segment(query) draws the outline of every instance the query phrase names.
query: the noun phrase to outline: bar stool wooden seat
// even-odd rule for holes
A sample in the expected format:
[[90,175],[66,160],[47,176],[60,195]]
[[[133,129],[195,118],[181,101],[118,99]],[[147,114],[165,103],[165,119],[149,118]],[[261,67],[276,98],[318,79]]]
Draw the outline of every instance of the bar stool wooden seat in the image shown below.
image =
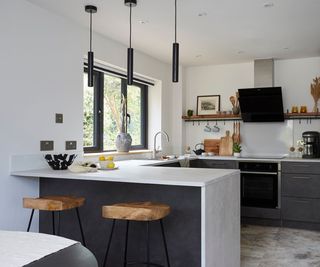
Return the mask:
[[60,212],[68,210],[75,209],[80,229],[83,245],[86,246],[82,225],[78,208],[84,205],[86,199],[82,197],[68,196],[44,196],[37,198],[23,198],[23,207],[25,208],[32,209],[30,218],[27,230],[29,232],[34,214],[34,210],[48,211],[52,211],[52,224],[53,234],[56,235],[55,228],[55,212],[59,213],[58,214],[58,236],[60,233]]
[[[102,207],[102,217],[106,219],[113,219],[112,226],[105,255],[103,266],[105,267],[107,263],[107,260],[110,248],[116,220],[125,220],[126,222],[125,248],[124,253],[124,262],[123,266],[140,264],[150,266],[157,266],[162,267],[165,265],[162,265],[150,262],[149,225],[150,221],[159,221],[160,223],[162,236],[165,250],[167,267],[170,267],[169,256],[168,252],[166,239],[163,222],[163,218],[169,215],[171,210],[170,206],[165,204],[148,202],[135,202],[133,203],[122,203],[111,205],[107,205]],[[128,262],[127,259],[128,242],[129,224],[130,221],[145,222],[147,223],[147,253],[146,262]]]

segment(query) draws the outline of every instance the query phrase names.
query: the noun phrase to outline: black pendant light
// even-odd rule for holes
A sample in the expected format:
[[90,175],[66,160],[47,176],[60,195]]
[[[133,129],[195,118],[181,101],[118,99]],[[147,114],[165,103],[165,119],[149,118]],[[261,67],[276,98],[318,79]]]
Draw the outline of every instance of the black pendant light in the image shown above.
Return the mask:
[[175,41],[173,44],[173,50],[172,69],[172,81],[176,83],[177,82],[179,81],[179,43],[177,43],[177,0],[175,0]]
[[92,51],[92,14],[97,12],[97,7],[92,5],[86,5],[85,7],[85,11],[89,13],[90,13],[90,49],[88,53],[88,87],[93,87],[93,77],[94,59],[94,54]]
[[137,0],[125,0],[124,2],[126,6],[129,6],[130,10],[130,23],[129,21],[130,26],[129,45],[128,51],[127,54],[127,84],[129,85],[133,85],[133,68],[134,54],[134,50],[132,47],[132,7],[135,7],[137,4]]

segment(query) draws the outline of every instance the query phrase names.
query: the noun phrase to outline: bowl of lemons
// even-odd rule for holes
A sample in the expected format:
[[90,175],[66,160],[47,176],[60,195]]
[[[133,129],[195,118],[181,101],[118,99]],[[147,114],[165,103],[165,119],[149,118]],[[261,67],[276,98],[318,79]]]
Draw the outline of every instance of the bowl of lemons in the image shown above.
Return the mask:
[[119,168],[115,165],[114,161],[114,157],[112,156],[100,156],[99,158],[99,162],[100,168],[98,169],[105,170],[112,170],[117,169]]

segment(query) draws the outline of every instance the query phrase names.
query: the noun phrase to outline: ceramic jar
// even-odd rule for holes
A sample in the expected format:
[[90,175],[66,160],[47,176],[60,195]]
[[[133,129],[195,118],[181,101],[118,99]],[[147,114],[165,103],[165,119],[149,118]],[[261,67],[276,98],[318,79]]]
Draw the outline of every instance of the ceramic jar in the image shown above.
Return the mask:
[[119,133],[116,139],[116,147],[118,152],[129,152],[129,151],[131,147],[132,142],[132,138],[131,138],[130,134],[126,133]]

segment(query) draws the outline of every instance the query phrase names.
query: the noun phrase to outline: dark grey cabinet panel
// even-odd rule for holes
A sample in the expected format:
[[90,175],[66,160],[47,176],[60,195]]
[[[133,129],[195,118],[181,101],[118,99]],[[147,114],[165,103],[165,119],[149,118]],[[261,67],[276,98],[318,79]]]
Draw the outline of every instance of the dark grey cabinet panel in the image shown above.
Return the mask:
[[297,198],[289,197],[283,197],[282,200],[282,220],[296,221],[305,222],[311,222],[320,223],[320,199]]
[[284,196],[299,197],[316,198],[320,198],[320,174],[290,174],[284,173],[282,176],[282,195]]
[[247,207],[241,207],[241,215],[242,217],[259,218],[267,219],[280,220],[281,215],[280,214],[280,209],[271,209],[265,208]]
[[156,167],[181,167],[179,162],[172,162],[174,163],[170,163],[158,165],[153,165]]
[[283,162],[282,165],[282,172],[285,173],[291,173],[298,174],[296,173],[305,174],[320,174],[320,161],[319,163],[315,162]]
[[237,161],[233,160],[206,160],[200,159],[202,160],[194,160],[190,161],[190,167],[195,168],[210,168],[229,169],[238,169],[238,165]]

